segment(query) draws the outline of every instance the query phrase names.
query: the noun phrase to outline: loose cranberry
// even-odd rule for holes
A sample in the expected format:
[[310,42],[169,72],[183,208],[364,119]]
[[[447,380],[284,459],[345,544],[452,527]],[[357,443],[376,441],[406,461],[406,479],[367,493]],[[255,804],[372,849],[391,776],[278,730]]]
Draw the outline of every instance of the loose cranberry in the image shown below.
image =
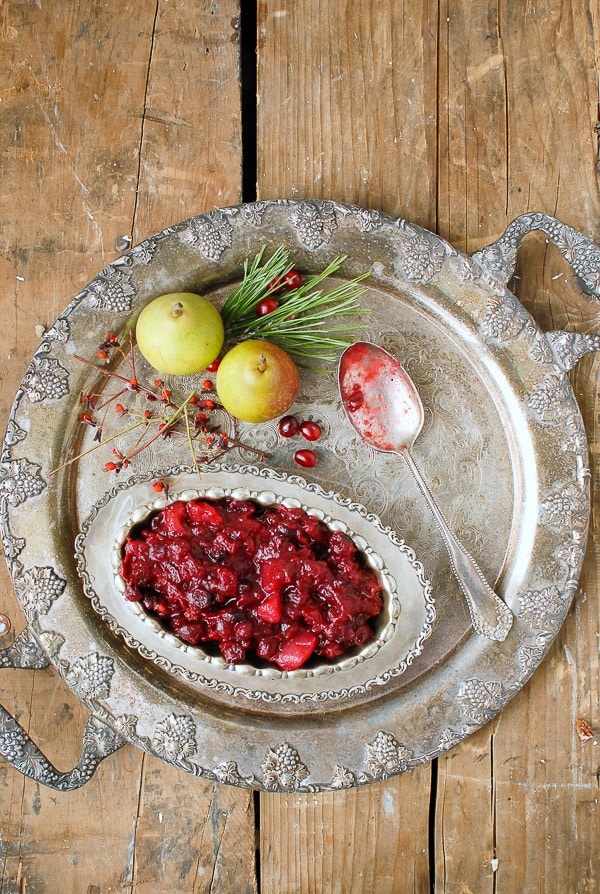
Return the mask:
[[298,465],[307,468],[312,468],[317,464],[318,460],[317,456],[314,451],[307,449],[300,449],[294,453],[294,459]]
[[279,303],[274,297],[266,297],[256,304],[255,312],[257,317],[263,317],[275,311],[279,307]]
[[297,434],[301,426],[295,416],[291,415],[286,415],[279,420],[278,429],[281,436],[287,438],[292,437]]
[[300,424],[300,432],[305,439],[309,441],[316,441],[321,437],[322,429],[320,425],[316,422],[308,419]]
[[267,287],[267,291],[272,294],[275,294],[283,290],[283,279],[279,276],[274,278],[268,283]]
[[220,358],[217,358],[209,364],[205,369],[209,372],[216,372],[220,364]]
[[295,270],[290,270],[283,278],[283,284],[285,289],[290,291],[298,288],[302,283],[302,278],[299,272]]
[[115,471],[117,467],[116,463],[112,461],[108,461],[105,465],[105,469],[108,471]]

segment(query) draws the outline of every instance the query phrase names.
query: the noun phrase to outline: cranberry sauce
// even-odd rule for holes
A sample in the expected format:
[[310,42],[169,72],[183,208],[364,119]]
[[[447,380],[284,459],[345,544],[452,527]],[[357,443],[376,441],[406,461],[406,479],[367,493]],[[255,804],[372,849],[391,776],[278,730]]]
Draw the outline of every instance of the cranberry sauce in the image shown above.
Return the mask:
[[216,648],[228,663],[268,663],[282,670],[297,670],[313,655],[332,660],[367,642],[375,633],[369,622],[382,611],[382,589],[377,575],[365,565],[362,555],[348,535],[334,530],[302,509],[276,505],[263,506],[250,500],[223,498],[215,501],[199,499],[175,502],[158,511],[130,532],[124,545],[120,573],[126,584],[125,598],[138,602],[184,643]]

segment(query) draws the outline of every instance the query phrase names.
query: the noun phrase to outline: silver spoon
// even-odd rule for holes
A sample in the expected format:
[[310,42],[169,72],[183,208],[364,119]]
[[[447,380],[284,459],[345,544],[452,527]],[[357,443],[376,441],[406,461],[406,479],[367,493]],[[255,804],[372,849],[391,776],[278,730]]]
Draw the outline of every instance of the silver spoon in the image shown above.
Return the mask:
[[424,415],[422,403],[415,385],[399,361],[379,346],[366,342],[358,342],[344,351],[339,363],[339,387],[343,405],[352,425],[361,438],[379,451],[397,453],[404,458],[433,515],[448,553],[452,570],[467,601],[474,629],[480,634],[492,640],[504,641],[514,621],[512,612],[487,583],[479,567],[448,526],[435,500],[409,452],[423,427]]

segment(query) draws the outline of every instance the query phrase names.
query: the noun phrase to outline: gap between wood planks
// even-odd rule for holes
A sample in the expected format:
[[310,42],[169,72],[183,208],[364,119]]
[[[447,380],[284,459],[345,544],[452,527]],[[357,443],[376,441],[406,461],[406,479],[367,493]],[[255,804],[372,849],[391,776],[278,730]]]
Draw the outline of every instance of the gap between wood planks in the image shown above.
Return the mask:
[[240,55],[242,154],[242,202],[255,202],[257,197],[257,144],[258,140],[257,123],[257,0],[240,0]]

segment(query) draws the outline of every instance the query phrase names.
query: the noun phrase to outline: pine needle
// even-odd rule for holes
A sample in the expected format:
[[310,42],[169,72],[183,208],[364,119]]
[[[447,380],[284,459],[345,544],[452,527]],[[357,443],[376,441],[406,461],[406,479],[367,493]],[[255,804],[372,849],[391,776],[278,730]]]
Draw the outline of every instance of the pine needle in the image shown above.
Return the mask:
[[[281,245],[271,257],[263,263],[264,247],[250,264],[247,260],[244,265],[244,278],[228,297],[221,311],[228,338],[262,338],[277,344],[291,355],[304,359],[335,360],[339,352],[352,343],[361,327],[353,318],[370,313],[357,300],[366,290],[358,284],[369,276],[369,272],[341,284],[326,292],[318,287],[323,281],[337,272],[345,260],[345,256],[338,257],[322,271],[308,277],[295,289],[282,293],[277,290],[277,284],[293,267],[286,249]],[[280,304],[276,309],[263,316],[256,316],[256,305],[266,297],[275,293]]]

